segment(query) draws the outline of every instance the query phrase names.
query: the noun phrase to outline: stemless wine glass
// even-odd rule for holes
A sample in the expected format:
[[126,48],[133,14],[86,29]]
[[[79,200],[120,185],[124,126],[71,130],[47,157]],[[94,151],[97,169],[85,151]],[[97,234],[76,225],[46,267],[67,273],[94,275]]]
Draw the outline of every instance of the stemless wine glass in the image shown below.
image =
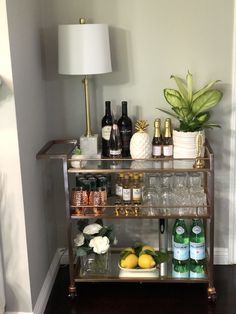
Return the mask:
[[158,213],[157,206],[156,208],[158,201],[158,194],[157,190],[153,187],[147,187],[144,189],[143,196],[143,202],[142,202],[144,207],[143,209],[143,213],[149,216],[153,216]]
[[173,174],[171,173],[163,173],[161,177],[161,203],[163,207],[160,209],[160,213],[168,215],[170,215],[172,210],[171,210],[169,206],[173,204],[173,193],[172,189],[173,179]]
[[187,186],[188,178],[188,174],[184,172],[185,173],[175,173],[174,178],[173,192],[176,205],[180,208],[178,208],[178,213],[181,215],[188,214],[190,209],[186,206],[191,204],[190,197]]

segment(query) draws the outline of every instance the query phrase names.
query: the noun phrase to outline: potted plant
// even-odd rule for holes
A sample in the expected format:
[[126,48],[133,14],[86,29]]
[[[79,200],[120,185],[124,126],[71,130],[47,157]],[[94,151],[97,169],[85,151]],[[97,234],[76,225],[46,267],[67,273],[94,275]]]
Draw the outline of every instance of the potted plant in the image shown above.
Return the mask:
[[220,127],[219,125],[211,121],[210,120],[210,112],[209,110],[216,106],[220,101],[223,95],[221,91],[217,89],[212,89],[215,83],[219,82],[219,80],[212,81],[197,91],[193,91],[193,77],[189,70],[185,80],[173,75],[170,77],[175,80],[178,90],[168,88],[164,89],[164,96],[166,100],[170,105],[172,111],[168,111],[163,109],[157,108],[161,111],[170,115],[178,120],[179,120],[179,127],[173,131],[174,153],[174,158],[196,158],[196,137],[199,132],[203,134],[203,140],[204,138],[204,129],[209,128]]

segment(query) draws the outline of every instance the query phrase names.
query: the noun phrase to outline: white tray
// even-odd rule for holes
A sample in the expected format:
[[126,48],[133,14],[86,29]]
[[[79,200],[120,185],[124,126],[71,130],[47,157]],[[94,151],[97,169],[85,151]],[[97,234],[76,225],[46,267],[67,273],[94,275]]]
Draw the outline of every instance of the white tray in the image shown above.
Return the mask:
[[142,278],[155,277],[159,277],[159,269],[155,267],[154,268],[144,269],[138,269],[140,268],[129,269],[121,267],[118,263],[119,269],[120,267],[119,277],[126,277],[133,278],[131,277]]

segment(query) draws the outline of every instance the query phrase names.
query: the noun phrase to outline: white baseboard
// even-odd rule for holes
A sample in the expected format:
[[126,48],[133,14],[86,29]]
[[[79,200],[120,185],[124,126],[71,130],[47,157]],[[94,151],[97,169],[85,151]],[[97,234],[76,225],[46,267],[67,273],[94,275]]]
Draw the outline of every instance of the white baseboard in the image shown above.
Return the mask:
[[33,314],[40,314],[44,313],[53,285],[59,268],[61,256],[61,253],[58,249],[55,254],[47,274],[40,292],[34,308]]
[[58,249],[55,254],[45,279],[34,308],[33,312],[6,312],[6,314],[40,314],[44,313],[47,304],[53,285],[55,281],[56,277],[59,267],[62,254],[62,250]]
[[32,312],[5,312],[5,314],[35,314]]

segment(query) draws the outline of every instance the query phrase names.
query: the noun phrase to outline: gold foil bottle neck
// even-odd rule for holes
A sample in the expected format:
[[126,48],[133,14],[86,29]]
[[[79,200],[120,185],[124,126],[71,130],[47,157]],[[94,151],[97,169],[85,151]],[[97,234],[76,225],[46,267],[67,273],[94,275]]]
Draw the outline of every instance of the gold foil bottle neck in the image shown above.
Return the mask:
[[154,124],[155,129],[156,128],[160,127],[160,119],[158,118],[156,120],[155,118]]

